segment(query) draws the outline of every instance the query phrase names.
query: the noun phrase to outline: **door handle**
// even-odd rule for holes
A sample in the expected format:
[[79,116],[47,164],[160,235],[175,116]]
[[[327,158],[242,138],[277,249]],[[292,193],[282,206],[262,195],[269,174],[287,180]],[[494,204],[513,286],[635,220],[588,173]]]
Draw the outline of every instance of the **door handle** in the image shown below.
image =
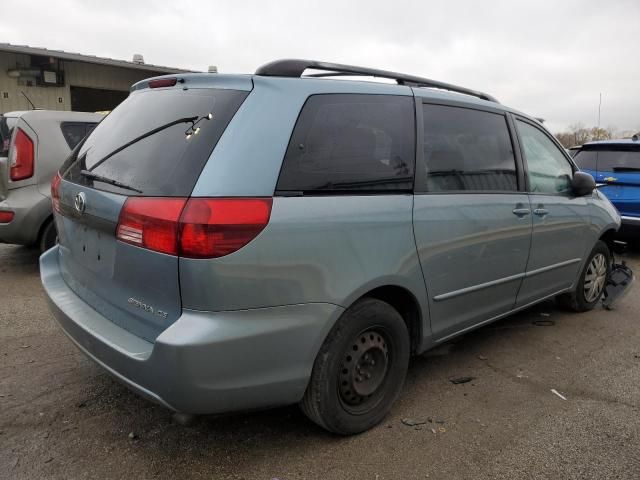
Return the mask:
[[530,209],[526,208],[516,208],[512,210],[513,214],[521,218],[525,216],[530,214]]
[[533,213],[538,216],[543,217],[547,215],[549,213],[547,209],[543,208],[537,208],[535,209],[534,209]]

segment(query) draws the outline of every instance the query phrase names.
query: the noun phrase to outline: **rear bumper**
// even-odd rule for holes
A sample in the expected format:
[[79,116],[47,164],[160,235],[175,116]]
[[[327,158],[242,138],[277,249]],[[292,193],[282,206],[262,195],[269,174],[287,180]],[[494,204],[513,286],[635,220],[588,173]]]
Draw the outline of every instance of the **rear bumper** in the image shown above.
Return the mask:
[[37,242],[39,231],[44,221],[50,216],[52,211],[50,199],[39,192],[37,185],[32,185],[16,189],[10,190],[8,196],[4,200],[0,201],[0,211],[10,211],[14,212],[14,217],[10,223],[0,223],[0,243],[7,243],[25,245],[31,245]]
[[197,414],[207,414],[269,407],[294,403],[302,398],[312,369],[316,354],[331,327],[343,310],[337,306],[323,303],[305,304],[227,312],[207,312],[184,310],[180,318],[150,343],[114,324],[79,298],[63,281],[58,263],[58,246],[43,254],[40,260],[41,278],[52,313],[64,331],[86,355],[140,395],[176,411]]

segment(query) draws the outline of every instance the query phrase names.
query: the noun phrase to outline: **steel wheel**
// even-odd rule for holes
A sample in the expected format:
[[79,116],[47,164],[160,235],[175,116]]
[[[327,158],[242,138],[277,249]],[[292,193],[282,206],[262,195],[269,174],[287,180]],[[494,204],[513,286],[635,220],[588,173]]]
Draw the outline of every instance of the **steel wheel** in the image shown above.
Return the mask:
[[327,430],[343,435],[360,433],[378,424],[387,414],[402,390],[411,351],[409,334],[406,323],[397,310],[387,303],[378,299],[366,297],[357,301],[342,314],[327,336],[317,355],[307,389],[300,405],[304,413],[313,421]]
[[604,289],[607,275],[607,260],[602,253],[597,253],[592,259],[588,267],[585,275],[583,288],[585,300],[590,303],[596,301],[601,295]]
[[353,339],[349,348],[344,355],[339,376],[339,389],[340,399],[346,409],[355,414],[363,413],[375,406],[379,399],[377,393],[386,378],[390,362],[389,344],[384,331],[374,328],[362,332]]

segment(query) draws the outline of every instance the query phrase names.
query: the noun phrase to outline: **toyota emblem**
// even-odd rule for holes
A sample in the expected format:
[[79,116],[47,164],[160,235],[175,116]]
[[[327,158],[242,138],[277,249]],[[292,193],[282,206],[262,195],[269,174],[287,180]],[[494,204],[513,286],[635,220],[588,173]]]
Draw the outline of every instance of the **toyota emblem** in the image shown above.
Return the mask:
[[76,211],[81,214],[84,213],[86,206],[86,198],[84,192],[79,192],[81,193],[76,194],[74,201],[74,206]]

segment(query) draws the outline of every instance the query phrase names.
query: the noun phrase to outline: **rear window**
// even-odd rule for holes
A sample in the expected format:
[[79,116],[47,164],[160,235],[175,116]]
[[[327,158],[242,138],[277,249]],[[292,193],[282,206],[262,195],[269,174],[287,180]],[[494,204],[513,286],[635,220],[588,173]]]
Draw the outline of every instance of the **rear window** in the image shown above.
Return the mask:
[[415,134],[414,105],[412,97],[377,95],[352,94],[323,94],[309,97],[301,112],[286,152],[277,188],[279,192],[304,192],[330,194],[376,192],[389,193],[412,190],[415,158]]
[[[189,196],[210,154],[233,116],[249,92],[223,89],[164,89],[135,92],[99,123],[93,131],[72,153],[61,169],[64,178],[75,183],[101,190],[130,195],[161,196]],[[86,177],[81,171],[87,171],[131,187],[127,189]]]
[[588,150],[582,150],[574,155],[574,161],[581,170],[597,170],[597,152]]
[[9,149],[11,138],[12,133],[14,128],[18,121],[18,118],[12,117],[8,117],[0,116],[0,157],[7,157]]
[[594,170],[604,172],[609,172],[640,171],[640,146],[632,145],[616,145],[587,147],[583,147],[573,159],[578,165],[582,169]]
[[70,149],[75,148],[85,136],[93,130],[98,123],[76,122],[63,122],[60,127],[63,135]]

